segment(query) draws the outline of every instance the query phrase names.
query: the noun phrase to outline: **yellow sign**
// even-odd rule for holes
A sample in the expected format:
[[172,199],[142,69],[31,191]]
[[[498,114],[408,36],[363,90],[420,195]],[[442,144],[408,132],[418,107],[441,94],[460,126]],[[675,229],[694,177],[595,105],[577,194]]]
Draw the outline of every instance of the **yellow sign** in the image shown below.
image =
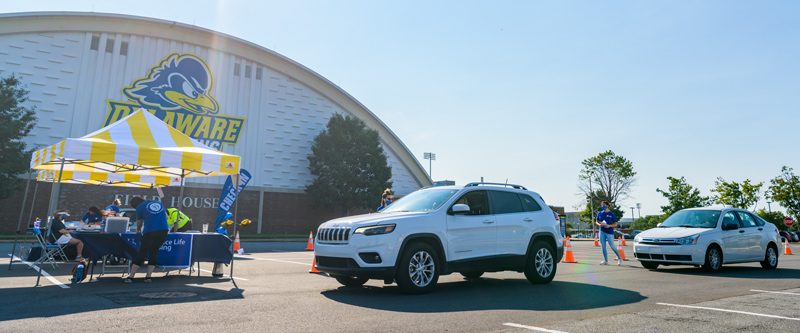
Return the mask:
[[173,127],[213,148],[220,149],[222,143],[235,144],[238,140],[246,118],[219,115],[220,107],[218,102],[211,94],[213,87],[213,77],[208,65],[200,58],[192,54],[171,53],[150,69],[146,77],[137,80],[123,89],[123,93],[130,101],[116,101],[108,100],[108,111],[105,122],[106,126],[123,118],[140,108],[144,108]]

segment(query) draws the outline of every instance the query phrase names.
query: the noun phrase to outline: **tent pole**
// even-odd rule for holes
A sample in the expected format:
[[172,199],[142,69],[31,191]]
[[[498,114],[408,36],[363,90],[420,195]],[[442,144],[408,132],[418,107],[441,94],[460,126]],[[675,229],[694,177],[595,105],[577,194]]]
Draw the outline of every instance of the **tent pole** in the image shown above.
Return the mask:
[[58,209],[59,200],[61,187],[62,175],[64,167],[65,159],[61,157],[58,179],[56,183],[53,186],[51,190],[51,195],[47,213],[47,216],[52,216],[49,214],[54,214],[56,209]]
[[[184,187],[184,183],[185,171],[183,168],[181,171],[181,180],[179,196],[178,211],[181,212],[183,211],[183,205]],[[174,233],[178,228],[177,226],[178,224],[176,220],[172,227]]]
[[30,184],[32,176],[32,174],[29,170],[28,174],[28,178],[26,184],[25,191],[22,203],[20,207],[20,211],[19,216],[14,242],[11,253],[8,270],[10,270],[11,266],[14,261],[14,254],[16,253],[16,249],[19,238],[22,220],[23,220],[24,210],[26,203],[29,191]]
[[34,208],[36,201],[38,190],[39,181],[37,180],[35,183],[33,196],[31,201],[28,219],[29,222],[32,221],[33,213]]
[[[238,202],[240,198],[239,187],[239,174],[236,174],[233,178],[233,185],[235,190],[237,194],[236,199],[234,202],[234,213],[233,222],[234,220],[233,229],[233,236],[236,237],[237,233],[237,215]],[[235,257],[236,253],[233,253],[231,262],[229,275],[232,282],[237,289],[239,289],[235,281],[233,273],[234,267]]]

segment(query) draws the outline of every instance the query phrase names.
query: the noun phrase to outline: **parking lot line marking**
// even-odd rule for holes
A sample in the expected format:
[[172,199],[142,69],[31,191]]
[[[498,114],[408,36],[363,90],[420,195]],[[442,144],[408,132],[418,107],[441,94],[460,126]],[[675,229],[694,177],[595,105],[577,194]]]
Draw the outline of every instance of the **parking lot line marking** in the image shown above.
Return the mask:
[[69,289],[70,287],[62,283],[53,277],[48,273],[44,270],[39,267],[34,265],[31,263],[27,261],[25,261],[20,258],[14,255],[14,259],[19,261],[27,265],[35,270],[40,271],[42,275],[52,283],[64,289]]
[[553,330],[548,329],[532,326],[530,326],[513,323],[505,323],[502,325],[506,326],[524,329],[536,331],[540,332],[553,333],[568,333],[563,331]]
[[787,292],[777,291],[756,290],[755,290],[749,290],[752,292],[768,293],[775,294],[791,295],[796,296],[800,296],[800,293]]
[[742,314],[748,315],[765,317],[779,319],[791,320],[796,321],[800,321],[800,318],[786,317],[774,315],[750,312],[734,310],[725,309],[708,307],[688,305],[684,305],[665,303],[656,303],[660,305],[685,308],[698,309],[717,311],[724,312]]
[[[234,279],[239,280],[249,281],[248,279],[239,277],[233,277]],[[208,273],[212,273],[213,275],[213,272],[208,270],[203,269],[199,269],[200,271]],[[231,277],[228,275],[223,275],[223,277]]]

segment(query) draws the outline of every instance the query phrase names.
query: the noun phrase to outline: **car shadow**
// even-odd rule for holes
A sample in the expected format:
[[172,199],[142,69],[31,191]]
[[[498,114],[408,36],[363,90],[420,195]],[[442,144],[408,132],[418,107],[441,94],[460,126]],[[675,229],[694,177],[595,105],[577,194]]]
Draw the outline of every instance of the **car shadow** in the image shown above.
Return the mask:
[[671,267],[659,267],[656,271],[650,271],[655,273],[674,274],[715,277],[739,278],[756,279],[796,279],[800,278],[800,269],[788,268],[781,268],[780,266],[774,270],[766,270],[760,267],[738,266],[724,265],[721,271],[714,273],[710,273],[696,267],[679,266]]
[[355,306],[389,311],[419,313],[432,313],[464,311],[499,310],[499,309],[549,311],[593,309],[639,302],[647,298],[637,292],[584,283],[555,281],[544,285],[533,285],[523,279],[503,279],[481,278],[483,279],[456,282],[440,283],[432,293],[423,295],[402,295],[396,286],[380,287],[366,286],[358,288],[342,287],[334,290],[322,291],[322,295],[334,301]]
[[226,289],[201,286],[225,283],[230,283],[230,279],[220,279],[209,277],[198,277],[178,276],[158,277],[154,276],[153,282],[145,283],[139,277],[132,284],[124,284],[120,277],[100,277],[95,282],[72,285],[67,290],[55,285],[48,285],[37,287],[11,288],[0,288],[0,321],[33,318],[40,318],[105,310],[154,305],[199,302],[230,299],[242,299],[244,290],[234,288]]

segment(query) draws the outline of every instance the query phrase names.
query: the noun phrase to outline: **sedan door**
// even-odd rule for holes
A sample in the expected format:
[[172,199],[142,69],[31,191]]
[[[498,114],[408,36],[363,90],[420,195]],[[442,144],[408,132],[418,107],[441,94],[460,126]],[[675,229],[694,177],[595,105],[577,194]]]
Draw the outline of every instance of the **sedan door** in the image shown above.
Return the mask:
[[448,245],[447,250],[448,260],[453,261],[490,256],[497,254],[496,220],[491,214],[487,190],[477,190],[465,193],[453,204],[467,204],[470,208],[470,213],[462,215],[456,215],[452,213],[452,205],[447,216],[447,237]]
[[743,259],[748,260],[763,260],[765,255],[766,248],[763,248],[762,239],[763,228],[758,225],[757,221],[750,213],[742,211],[736,211],[737,214],[743,226],[742,230],[746,230],[743,234]]
[[720,224],[720,228],[727,223],[732,222],[740,226],[738,230],[722,230],[721,232],[723,244],[723,260],[726,262],[740,261],[744,259],[744,248],[746,247],[746,243],[744,235],[744,231],[737,215],[734,211],[728,211],[723,216],[722,223]]

